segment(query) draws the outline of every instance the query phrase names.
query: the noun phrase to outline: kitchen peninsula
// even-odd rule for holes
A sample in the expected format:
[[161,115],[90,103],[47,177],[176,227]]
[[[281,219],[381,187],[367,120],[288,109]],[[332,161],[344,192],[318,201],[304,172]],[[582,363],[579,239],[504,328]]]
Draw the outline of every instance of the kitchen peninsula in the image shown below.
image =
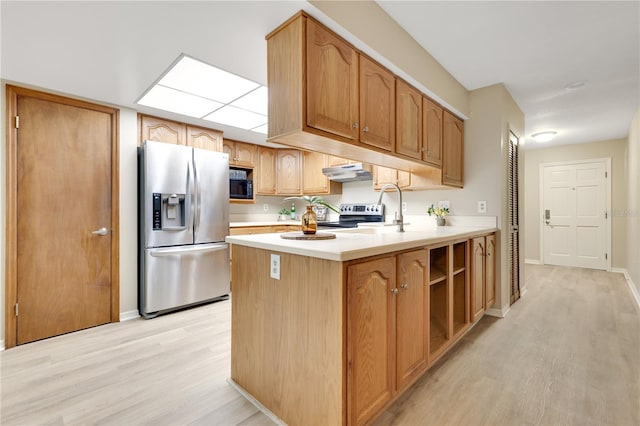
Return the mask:
[[279,234],[240,235],[226,237],[233,246],[233,266],[231,382],[282,421],[291,425],[314,424],[363,424],[372,420],[416,380],[459,339],[495,300],[494,270],[495,228],[450,226],[427,229],[408,228],[405,233],[397,233],[395,225],[332,231],[336,239],[304,241],[282,239]]

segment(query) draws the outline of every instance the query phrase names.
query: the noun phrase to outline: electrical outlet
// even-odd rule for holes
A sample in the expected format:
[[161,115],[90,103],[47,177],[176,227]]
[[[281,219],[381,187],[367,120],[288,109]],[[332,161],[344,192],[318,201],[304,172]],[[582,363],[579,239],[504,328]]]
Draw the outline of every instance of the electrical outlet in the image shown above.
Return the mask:
[[263,203],[263,209],[266,213],[269,209],[269,205],[265,203],[264,205]]
[[407,208],[407,203],[405,202],[403,202],[401,208],[403,213],[406,212]]
[[478,201],[478,205],[477,209],[478,213],[486,213],[487,209],[487,202],[485,201]]
[[277,280],[280,280],[280,255],[272,254],[271,253],[270,260],[270,277]]
[[439,201],[438,203],[438,206],[443,209],[445,208],[449,208],[449,201],[447,200],[443,201]]

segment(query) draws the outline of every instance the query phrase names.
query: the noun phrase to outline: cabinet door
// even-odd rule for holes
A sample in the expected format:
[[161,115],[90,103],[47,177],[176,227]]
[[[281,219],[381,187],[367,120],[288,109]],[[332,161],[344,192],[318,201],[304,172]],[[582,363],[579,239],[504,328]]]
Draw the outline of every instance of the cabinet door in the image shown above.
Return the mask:
[[187,125],[186,129],[187,139],[187,145],[196,148],[219,152],[222,152],[222,144],[223,134],[219,131]]
[[306,40],[307,62],[306,66],[307,76],[307,125],[351,140],[358,140],[358,54],[350,45],[309,18],[307,22]]
[[397,184],[397,170],[380,166],[373,166],[373,186],[374,190],[379,190],[386,184],[390,183]]
[[417,159],[422,159],[422,96],[420,92],[403,81],[398,79],[396,82],[396,152]]
[[257,182],[254,182],[254,186],[256,190],[257,195],[275,195],[276,191],[276,149],[260,146],[258,148],[258,163],[255,172],[257,175]]
[[396,312],[396,350],[397,390],[402,389],[410,383],[426,369],[428,357],[427,332],[428,319],[427,314],[428,298],[428,283],[427,268],[428,254],[426,249],[422,249],[398,255],[398,270],[397,274],[398,290]]
[[411,187],[412,183],[412,176],[410,172],[403,171],[398,169],[397,174],[397,185],[402,189],[408,189]]
[[333,156],[329,155],[331,156],[328,156],[328,166],[336,166],[349,164],[349,160],[341,157]]
[[485,237],[486,250],[485,263],[485,306],[487,309],[493,306],[495,302],[495,283],[496,243],[495,233]]
[[327,167],[327,161],[328,159],[326,155],[319,153],[305,151],[302,154],[302,159],[303,163],[302,168],[302,193],[311,195],[318,194],[329,194],[329,180],[326,176],[322,174],[322,168]]
[[139,115],[139,128],[140,134],[139,141],[140,145],[144,140],[149,140],[162,142],[181,145],[186,145],[186,125],[182,123],[150,116],[143,115]]
[[472,240],[471,251],[471,275],[470,273],[471,300],[470,307],[471,321],[474,322],[483,315],[485,307],[484,301],[485,299],[484,289],[485,285],[485,255],[486,251],[485,246],[485,237],[477,237]]
[[277,169],[276,178],[276,193],[279,195],[299,195],[301,192],[301,177],[300,173],[301,159],[301,151],[293,149],[278,149],[276,155],[276,165]]
[[443,111],[443,174],[442,183],[447,185],[459,187],[463,187],[463,141],[464,136],[463,121],[453,115],[447,111]]
[[236,159],[235,162],[237,166],[255,167],[257,159],[257,145],[246,143],[239,142],[235,142],[235,155]]
[[235,142],[227,139],[223,139],[222,148],[222,152],[228,154],[229,156],[229,162],[231,165],[235,165],[236,156],[235,153]]
[[360,142],[389,151],[394,151],[395,133],[395,78],[389,71],[364,56],[360,56],[360,77],[359,81],[360,87]]
[[395,289],[396,277],[395,257],[391,256],[349,266],[347,273],[347,342],[347,384],[349,423],[353,425],[363,424],[372,418],[392,397],[395,389],[395,297],[391,291]]
[[423,147],[423,160],[428,163],[440,168],[442,167],[442,119],[443,111],[442,107],[433,102],[428,99],[423,97],[423,116],[422,125]]

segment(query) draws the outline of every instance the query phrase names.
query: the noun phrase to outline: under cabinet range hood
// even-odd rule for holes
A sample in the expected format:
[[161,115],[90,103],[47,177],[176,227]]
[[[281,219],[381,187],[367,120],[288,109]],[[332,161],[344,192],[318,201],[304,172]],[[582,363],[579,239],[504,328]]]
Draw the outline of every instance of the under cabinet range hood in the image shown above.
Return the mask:
[[322,169],[323,174],[331,180],[338,182],[347,182],[368,180],[372,180],[373,178],[370,170],[361,163],[353,163],[349,164],[325,168]]

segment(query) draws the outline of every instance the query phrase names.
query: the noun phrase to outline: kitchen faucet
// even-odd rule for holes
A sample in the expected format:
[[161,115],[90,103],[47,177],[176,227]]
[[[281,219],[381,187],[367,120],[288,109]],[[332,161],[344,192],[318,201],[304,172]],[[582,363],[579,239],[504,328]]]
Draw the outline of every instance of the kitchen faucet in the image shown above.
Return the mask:
[[393,188],[397,191],[399,200],[399,207],[400,213],[396,212],[394,218],[393,223],[398,225],[397,232],[404,232],[403,224],[402,205],[402,194],[401,190],[398,185],[389,183],[384,185],[381,189],[380,195],[377,204],[380,205],[382,200],[383,194],[385,193],[385,189],[389,188]]

